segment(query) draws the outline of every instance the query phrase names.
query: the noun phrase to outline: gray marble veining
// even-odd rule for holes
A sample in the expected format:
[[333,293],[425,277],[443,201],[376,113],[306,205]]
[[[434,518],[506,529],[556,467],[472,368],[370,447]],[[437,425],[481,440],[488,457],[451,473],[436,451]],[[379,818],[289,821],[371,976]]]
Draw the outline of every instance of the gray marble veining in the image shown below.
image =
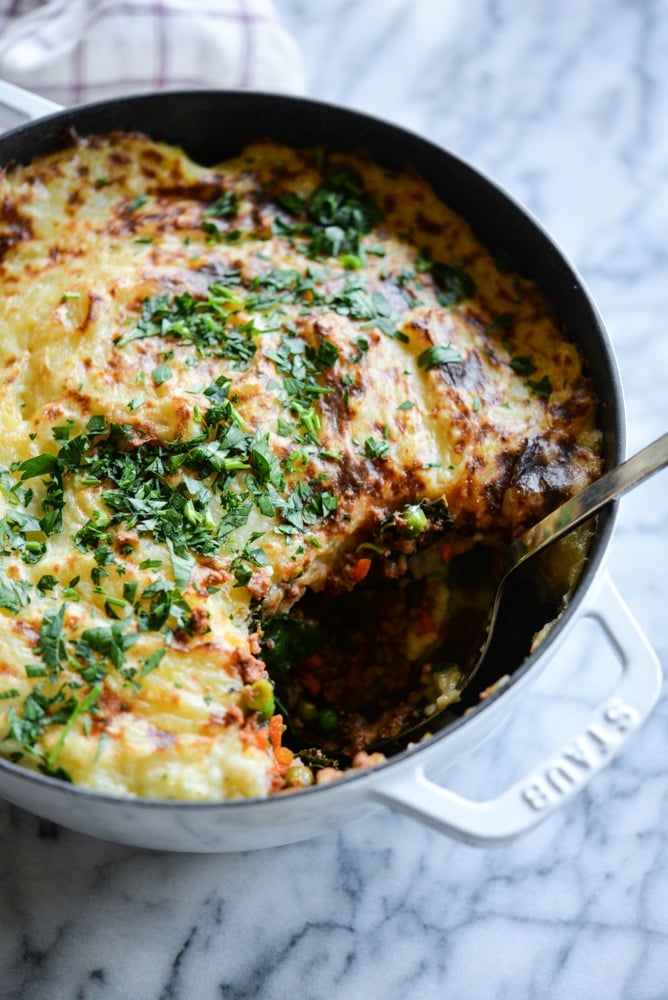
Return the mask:
[[[287,997],[340,1000],[382,996],[387,1000],[666,1000],[668,991],[668,708],[665,698],[623,754],[565,809],[518,843],[487,851],[459,845],[403,816],[386,812],[305,844],[251,854],[206,857],[154,854],[87,840],[0,803],[0,999],[5,1000],[215,1000],[276,1000]],[[302,47],[312,95],[393,119],[438,141],[491,175],[538,217],[578,267],[598,303],[619,359],[627,399],[629,451],[637,449],[668,428],[666,297],[668,289],[668,6],[664,0],[601,0],[597,3],[504,0],[282,0],[276,6]],[[455,772],[440,776],[447,785],[479,799],[496,794],[559,743],[583,707],[580,679],[597,665],[603,684],[611,655],[600,637],[586,630],[574,636],[510,720]],[[624,499],[609,560],[611,574],[663,661],[668,664],[668,515],[665,474]]]

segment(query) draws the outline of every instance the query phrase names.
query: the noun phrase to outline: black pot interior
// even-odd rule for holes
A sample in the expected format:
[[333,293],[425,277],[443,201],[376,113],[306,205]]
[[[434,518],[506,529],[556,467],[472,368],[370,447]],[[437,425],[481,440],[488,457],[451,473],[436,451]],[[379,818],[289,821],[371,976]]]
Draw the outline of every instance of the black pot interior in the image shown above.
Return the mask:
[[[461,160],[416,135],[395,126],[352,111],[303,99],[241,92],[196,92],[162,93],[120,99],[70,110],[19,128],[0,139],[0,162],[6,166],[27,161],[62,146],[72,128],[82,135],[116,129],[142,131],[154,139],[182,146],[194,160],[209,166],[239,152],[247,142],[266,137],[297,146],[325,144],[344,148],[361,147],[385,167],[397,169],[410,165],[431,183],[442,200],[466,219],[480,239],[493,251],[501,250],[511,258],[517,270],[536,281],[551,302],[567,337],[578,344],[588,364],[600,406],[599,424],[604,436],[603,451],[606,467],[619,462],[624,455],[623,402],[617,369],[602,323],[578,276],[542,229],[500,189]],[[479,677],[467,702],[476,705],[478,692],[511,666],[517,677],[530,668],[537,654],[525,660],[527,643],[543,612],[520,587],[515,599],[521,611],[519,637],[517,626],[501,630],[487,669]],[[600,563],[612,531],[615,511],[613,506],[600,516],[589,562],[571,606],[545,644],[552,642],[576,610]]]

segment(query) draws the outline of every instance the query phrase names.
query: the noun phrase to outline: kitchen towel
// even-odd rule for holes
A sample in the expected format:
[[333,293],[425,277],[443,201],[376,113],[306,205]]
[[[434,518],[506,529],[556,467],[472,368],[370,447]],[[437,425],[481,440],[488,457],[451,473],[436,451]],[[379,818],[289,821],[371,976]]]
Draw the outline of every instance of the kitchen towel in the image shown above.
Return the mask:
[[[281,22],[270,0],[0,0],[0,77],[66,106],[132,93],[169,89],[215,88],[267,90],[286,93],[301,93],[304,88],[303,65],[296,42]],[[21,120],[0,106],[0,131]]]

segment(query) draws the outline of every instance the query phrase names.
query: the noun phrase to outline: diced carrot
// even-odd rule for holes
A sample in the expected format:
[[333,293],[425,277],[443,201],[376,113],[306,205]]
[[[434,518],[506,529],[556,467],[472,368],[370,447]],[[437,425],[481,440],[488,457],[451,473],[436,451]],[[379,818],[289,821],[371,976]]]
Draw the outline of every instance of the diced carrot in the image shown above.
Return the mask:
[[267,727],[262,728],[254,731],[253,736],[253,741],[258,748],[263,750],[268,748],[269,740],[269,733]]
[[270,720],[268,728],[273,750],[273,767],[274,781],[278,783],[275,787],[282,787],[284,778],[294,759],[294,754],[289,748],[281,746],[280,743],[284,727],[281,715],[275,715]]
[[294,753],[287,747],[280,746],[274,750],[274,757],[278,765],[286,768],[290,766],[294,758]]
[[360,582],[367,576],[371,566],[371,559],[364,557],[358,559],[353,566],[353,578],[356,584]]
[[269,721],[269,737],[274,753],[281,745],[283,730],[283,719],[282,715],[278,714],[271,717]]

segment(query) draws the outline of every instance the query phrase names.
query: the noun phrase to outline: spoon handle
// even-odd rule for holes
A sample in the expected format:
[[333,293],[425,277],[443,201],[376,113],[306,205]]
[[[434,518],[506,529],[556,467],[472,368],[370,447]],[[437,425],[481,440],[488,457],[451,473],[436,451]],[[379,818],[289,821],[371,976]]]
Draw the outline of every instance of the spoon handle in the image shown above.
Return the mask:
[[506,565],[509,569],[515,567],[582,523],[608,503],[640,483],[650,476],[668,465],[668,432],[625,462],[605,474],[582,491],[569,499],[524,533],[509,547]]

